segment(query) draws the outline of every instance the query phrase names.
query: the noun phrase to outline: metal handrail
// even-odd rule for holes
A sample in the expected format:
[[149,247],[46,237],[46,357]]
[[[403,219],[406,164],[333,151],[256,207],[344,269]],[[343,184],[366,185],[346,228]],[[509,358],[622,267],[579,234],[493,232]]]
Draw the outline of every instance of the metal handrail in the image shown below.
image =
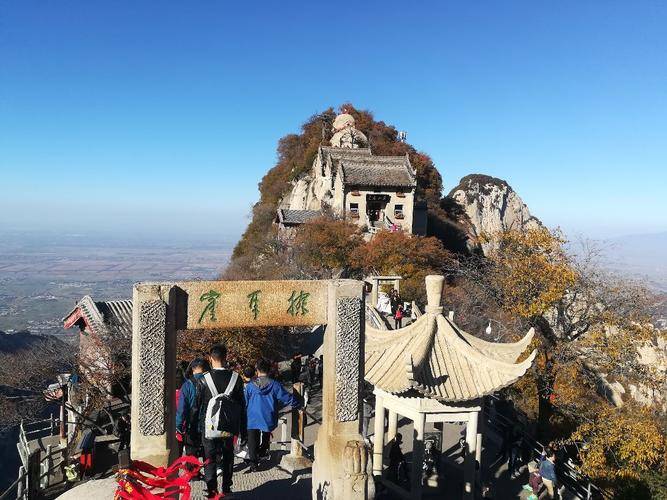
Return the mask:
[[[10,498],[10,496],[16,488],[18,488],[19,484],[24,481],[27,476],[27,472],[21,467],[19,470],[19,475],[15,481],[7,488],[0,495],[0,500],[6,500]],[[17,497],[18,499],[18,494]]]

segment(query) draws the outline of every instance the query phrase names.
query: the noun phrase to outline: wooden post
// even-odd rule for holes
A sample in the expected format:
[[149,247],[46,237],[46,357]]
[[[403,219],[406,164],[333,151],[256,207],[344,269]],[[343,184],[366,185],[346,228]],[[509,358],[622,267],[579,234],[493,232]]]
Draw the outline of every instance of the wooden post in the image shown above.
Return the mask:
[[34,452],[28,456],[27,486],[27,491],[28,499],[31,500],[38,498],[38,494],[40,487],[39,483],[40,469],[40,456],[39,452]]
[[[301,457],[303,454],[303,449],[302,444],[304,443],[305,437],[306,415],[304,408],[297,410],[292,410],[291,448],[290,455],[297,457]],[[303,382],[298,382],[293,385],[293,392],[298,399],[302,401],[303,399]]]
[[55,435],[55,421],[54,416],[52,411],[50,414],[50,434],[51,436]]
[[17,499],[22,500],[25,492],[26,471],[24,466],[20,466],[18,474],[17,495]]

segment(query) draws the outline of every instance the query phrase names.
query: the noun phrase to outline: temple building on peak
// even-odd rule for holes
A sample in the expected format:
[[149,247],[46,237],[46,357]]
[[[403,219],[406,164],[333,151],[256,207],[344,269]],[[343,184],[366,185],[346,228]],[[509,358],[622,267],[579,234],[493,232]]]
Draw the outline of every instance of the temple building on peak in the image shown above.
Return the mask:
[[383,229],[422,235],[426,233],[426,204],[415,202],[416,173],[407,156],[381,156],[373,155],[366,136],[355,128],[355,120],[351,115],[344,113],[337,116],[333,124],[333,135],[328,146],[320,146],[310,173],[296,182],[291,192],[283,199],[277,212],[276,223],[283,229],[297,226],[320,215],[326,207],[337,215],[354,222],[371,234]]

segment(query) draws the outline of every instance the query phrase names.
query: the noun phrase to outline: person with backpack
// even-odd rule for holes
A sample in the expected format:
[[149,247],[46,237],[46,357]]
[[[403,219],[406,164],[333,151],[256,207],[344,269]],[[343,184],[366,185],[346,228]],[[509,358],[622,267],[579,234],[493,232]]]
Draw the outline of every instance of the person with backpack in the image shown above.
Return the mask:
[[256,377],[245,386],[245,396],[247,419],[247,437],[250,471],[254,472],[257,468],[260,457],[268,453],[270,442],[270,433],[277,427],[279,410],[283,407],[290,406],[294,409],[298,409],[301,405],[294,395],[286,391],[282,385],[268,376],[271,366],[270,362],[264,359],[259,359],[256,364]]
[[245,436],[245,419],[243,385],[241,377],[235,372],[224,368],[228,349],[223,344],[216,344],[209,350],[209,358],[212,369],[196,381],[195,421],[199,423],[199,430],[201,434],[205,461],[204,474],[207,487],[208,498],[218,497],[217,476],[217,468],[222,470],[222,494],[231,493],[234,458],[234,446],[233,439],[235,435]]
[[205,359],[201,358],[195,358],[189,365],[185,373],[186,377],[179,391],[176,408],[176,435],[177,439],[184,449],[186,455],[198,457],[201,456],[201,434],[199,428],[198,421],[193,419],[193,412],[196,402],[196,382],[203,377],[205,372],[209,371],[209,366]]

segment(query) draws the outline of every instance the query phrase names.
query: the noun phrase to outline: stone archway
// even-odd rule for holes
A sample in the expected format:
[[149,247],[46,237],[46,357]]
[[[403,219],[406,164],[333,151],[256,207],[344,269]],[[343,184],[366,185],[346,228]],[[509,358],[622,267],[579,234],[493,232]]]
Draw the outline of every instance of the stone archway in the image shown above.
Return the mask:
[[132,423],[131,446],[132,458],[163,467],[175,458],[175,400],[176,336],[178,330],[234,327],[327,325],[324,338],[324,366],[322,424],[318,432],[313,469],[313,496],[318,498],[351,499],[368,498],[366,467],[366,452],[359,432],[360,388],[364,373],[364,299],[362,282],[351,280],[332,280],[328,281],[197,281],[135,284],[133,291],[132,352]]

